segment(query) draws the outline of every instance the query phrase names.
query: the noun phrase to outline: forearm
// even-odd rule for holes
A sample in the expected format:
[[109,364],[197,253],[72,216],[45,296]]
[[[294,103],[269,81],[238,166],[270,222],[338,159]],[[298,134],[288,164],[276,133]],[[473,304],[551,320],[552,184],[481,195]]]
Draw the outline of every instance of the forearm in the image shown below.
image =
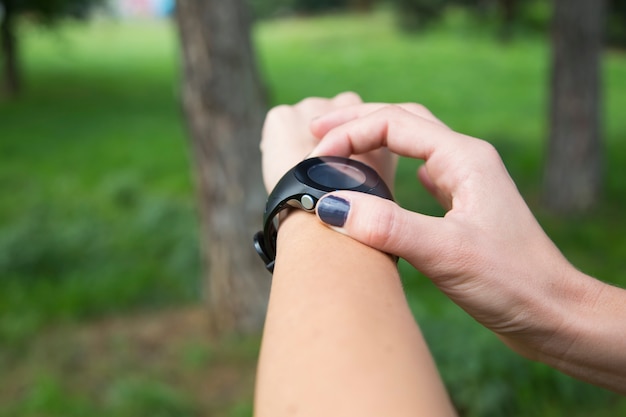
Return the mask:
[[299,415],[323,416],[354,415],[365,416],[396,415],[450,415],[454,414],[429,351],[407,306],[395,264],[387,255],[334,232],[319,224],[314,216],[296,211],[280,226],[277,258],[259,364],[254,413],[259,417],[289,415],[297,411]]
[[564,318],[555,335],[543,348],[539,354],[538,359],[576,378],[613,390],[626,395],[626,291],[601,282],[577,271],[573,271],[569,278],[571,285],[576,290],[570,292],[571,296],[562,301],[560,309]]
[[506,332],[496,331],[504,342],[517,352],[530,359],[540,361],[576,378],[622,393],[626,394],[626,318],[626,291],[601,282],[580,272],[568,263],[565,268],[549,268],[545,269],[547,275],[541,281],[542,287],[538,289],[530,287],[528,291],[520,288],[516,295],[520,298],[514,304],[522,307],[514,316],[515,324],[505,326]]

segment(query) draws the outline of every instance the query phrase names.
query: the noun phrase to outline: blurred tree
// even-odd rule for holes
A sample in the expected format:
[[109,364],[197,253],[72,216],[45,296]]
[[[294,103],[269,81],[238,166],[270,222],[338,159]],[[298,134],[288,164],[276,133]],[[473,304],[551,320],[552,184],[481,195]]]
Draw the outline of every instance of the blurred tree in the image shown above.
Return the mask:
[[513,34],[513,29],[515,22],[517,18],[518,8],[518,0],[499,0],[497,1],[501,24],[500,35],[501,40],[508,41],[512,38]]
[[623,48],[626,47],[626,1],[622,0],[609,0],[609,8],[607,25],[608,39],[609,44]]
[[9,96],[14,97],[18,95],[21,89],[22,83],[19,59],[19,53],[18,38],[16,30],[17,26],[17,21],[20,16],[28,16],[31,20],[50,25],[60,18],[68,16],[78,18],[86,17],[91,7],[104,0],[0,0],[0,46],[3,63],[2,76],[2,90]]
[[177,19],[181,44],[184,73],[182,99],[190,133],[200,211],[205,271],[204,285],[212,332],[218,334],[231,332],[250,333],[258,331],[262,326],[269,290],[270,277],[252,247],[252,235],[259,229],[265,200],[265,193],[261,177],[259,142],[266,107],[264,91],[257,72],[250,34],[250,21],[245,0],[179,0],[177,4]]
[[345,8],[349,0],[294,0],[294,9],[299,12],[306,13],[320,12],[324,11],[335,10]]
[[266,18],[297,13],[306,14],[312,14],[348,10],[358,12],[366,12],[371,10],[375,3],[384,1],[382,0],[247,0],[252,12],[254,18]]
[[399,14],[399,22],[401,27],[407,30],[419,30],[424,28],[442,16],[446,7],[456,0],[393,0],[396,4]]
[[564,213],[583,212],[593,207],[601,193],[603,177],[603,153],[601,135],[600,100],[601,56],[603,43],[606,2],[602,0],[554,0],[554,7],[552,27],[552,63],[550,119],[550,137],[545,170],[544,199],[546,206],[555,212]]
[[371,11],[373,7],[376,2],[376,0],[349,0],[348,2],[350,9],[359,12],[366,12]]
[[500,27],[500,37],[507,41],[512,35],[512,29],[513,25],[518,18],[520,6],[519,0],[482,0],[478,1],[472,0],[394,0],[398,8],[400,15],[400,24],[406,29],[412,30],[417,29],[422,29],[435,22],[441,18],[449,8],[453,7],[462,8],[469,11],[475,16],[479,16],[482,18],[490,16],[496,16]]

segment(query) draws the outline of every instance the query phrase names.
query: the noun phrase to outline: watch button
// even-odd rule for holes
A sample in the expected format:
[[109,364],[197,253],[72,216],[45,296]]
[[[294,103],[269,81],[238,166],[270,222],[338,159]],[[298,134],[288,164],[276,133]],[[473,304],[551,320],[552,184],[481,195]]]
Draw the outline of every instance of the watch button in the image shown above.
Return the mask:
[[303,209],[308,210],[312,210],[315,206],[315,201],[313,197],[307,194],[304,194],[300,199],[300,203]]

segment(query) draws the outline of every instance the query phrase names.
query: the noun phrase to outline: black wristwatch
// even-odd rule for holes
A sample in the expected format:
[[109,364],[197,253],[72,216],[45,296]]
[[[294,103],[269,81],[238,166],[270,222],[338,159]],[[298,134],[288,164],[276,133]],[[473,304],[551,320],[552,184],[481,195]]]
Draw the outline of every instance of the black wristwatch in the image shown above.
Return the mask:
[[276,254],[277,222],[278,214],[283,210],[291,207],[304,210],[308,212],[313,212],[319,199],[330,191],[345,190],[362,192],[393,200],[392,193],[374,169],[361,162],[347,158],[326,156],[307,159],[298,164],[283,176],[269,196],[266,204],[263,221],[264,225],[263,231],[257,232],[254,237],[254,246],[269,271],[273,272]]

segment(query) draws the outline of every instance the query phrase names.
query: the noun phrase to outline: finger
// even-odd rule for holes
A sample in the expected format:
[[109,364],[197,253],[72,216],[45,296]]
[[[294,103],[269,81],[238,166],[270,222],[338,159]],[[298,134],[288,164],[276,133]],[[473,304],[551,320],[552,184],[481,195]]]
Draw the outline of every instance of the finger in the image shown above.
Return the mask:
[[[313,134],[319,138],[321,138],[332,129],[340,125],[367,115],[390,105],[385,103],[369,103],[357,105],[360,103],[350,103],[355,105],[330,112],[313,120],[310,127]],[[445,124],[432,114],[429,109],[422,105],[414,103],[401,103],[393,105],[405,110],[410,113],[414,114],[432,122],[445,126]]]
[[318,97],[308,97],[301,100],[294,105],[293,108],[302,113],[312,118],[320,116],[328,112],[333,108],[331,104],[332,100],[328,98]]
[[314,97],[308,97],[301,100],[292,107],[312,117],[317,117],[338,108],[357,105],[363,103],[360,97],[357,93],[351,92],[343,92],[332,98]]
[[357,105],[362,103],[361,96],[354,92],[348,91],[346,92],[342,92],[335,96],[332,100],[333,104],[337,107],[343,107]]
[[444,245],[452,239],[452,232],[442,218],[426,216],[403,209],[392,201],[359,192],[340,191],[331,193],[325,196],[318,202],[316,210],[319,219],[335,230],[378,250],[403,257],[413,265],[424,272],[423,267],[437,264],[437,255],[441,253]]
[[359,118],[340,125],[328,132],[314,150],[312,156],[332,155],[348,157],[353,154],[360,154],[383,147],[388,147],[391,151],[404,156],[421,159],[428,159],[435,148],[452,147],[459,143],[461,136],[440,123],[418,115],[396,105],[387,105]]

